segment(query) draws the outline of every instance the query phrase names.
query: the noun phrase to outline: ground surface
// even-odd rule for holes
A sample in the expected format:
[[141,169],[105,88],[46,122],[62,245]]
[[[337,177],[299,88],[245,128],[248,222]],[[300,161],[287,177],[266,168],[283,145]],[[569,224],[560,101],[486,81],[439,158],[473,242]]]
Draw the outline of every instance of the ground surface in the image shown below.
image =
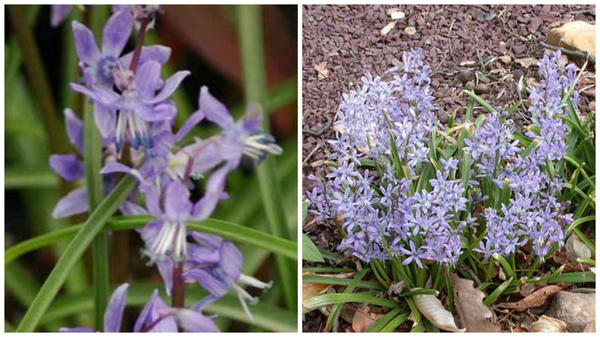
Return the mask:
[[[537,69],[535,65],[522,64],[520,60],[529,58],[540,59],[546,50],[539,48],[537,41],[544,41],[549,30],[572,20],[595,21],[594,6],[303,6],[303,76],[302,81],[303,107],[303,191],[311,190],[314,184],[305,177],[312,173],[323,175],[324,169],[321,160],[326,159],[330,150],[326,142],[333,134],[326,121],[334,119],[342,94],[354,89],[363,74],[380,75],[386,70],[400,63],[403,52],[412,48],[422,48],[427,62],[433,70],[432,89],[440,111],[438,117],[443,124],[450,114],[455,114],[459,120],[466,106],[466,97],[461,93],[464,88],[473,88],[476,78],[485,86],[479,95],[496,107],[508,106],[518,100],[517,84],[520,77],[524,75],[524,82],[535,81]],[[309,220],[305,222],[303,230],[321,249],[333,251],[341,239],[335,228]],[[595,109],[594,69],[585,73],[578,87],[581,92],[580,110],[585,114]],[[305,318],[304,331],[319,331],[326,318],[315,310]],[[383,37],[380,30],[393,21],[385,12],[391,8],[398,8],[407,15]],[[528,116],[522,108],[514,117],[517,124]],[[315,66],[320,66],[321,73],[325,69],[328,77],[320,78]],[[409,36],[407,32],[406,27],[414,27],[417,32]],[[511,62],[504,63],[498,57],[511,56]],[[312,133],[325,129],[319,136]],[[475,109],[475,116],[483,110]]]

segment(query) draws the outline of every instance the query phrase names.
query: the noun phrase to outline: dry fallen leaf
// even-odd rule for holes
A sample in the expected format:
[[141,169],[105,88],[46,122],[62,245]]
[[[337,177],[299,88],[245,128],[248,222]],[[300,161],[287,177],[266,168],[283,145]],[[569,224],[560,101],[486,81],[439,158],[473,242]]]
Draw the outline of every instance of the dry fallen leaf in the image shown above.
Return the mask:
[[302,286],[302,301],[304,306],[305,299],[306,300],[310,298],[318,296],[324,293],[329,289],[331,285],[326,284],[314,283],[303,283]]
[[355,311],[352,321],[352,328],[354,332],[363,332],[376,322],[382,315],[377,315],[370,312],[369,306],[363,305]]
[[542,315],[536,322],[532,323],[531,328],[531,332],[567,332],[567,327],[566,323],[560,320],[544,315]]
[[529,68],[531,66],[536,64],[537,63],[537,59],[536,58],[528,57],[529,58],[515,59],[515,62],[519,64],[523,67],[525,68]]
[[433,295],[415,295],[413,298],[416,308],[436,327],[443,330],[453,332],[464,332],[466,329],[459,329],[454,322],[454,318],[450,312],[444,308],[440,300]]
[[314,68],[318,73],[318,79],[320,80],[326,78],[328,78],[330,74],[327,68],[327,62],[322,62],[314,66]]
[[541,288],[535,291],[528,296],[524,298],[517,302],[502,303],[497,306],[503,308],[513,309],[520,312],[525,310],[529,308],[538,307],[544,304],[550,298],[557,293],[562,290],[562,287],[558,285],[550,285]]
[[577,258],[581,258],[590,259],[592,255],[591,250],[581,241],[577,235],[570,235],[566,243],[566,248],[567,256],[573,260],[577,260]]
[[406,27],[404,31],[407,35],[411,36],[415,34],[416,34],[417,31],[415,27],[411,26],[410,27]]
[[392,21],[383,28],[381,30],[381,35],[384,36],[388,34],[395,26],[396,25],[396,21]]
[[455,307],[463,327],[468,332],[501,332],[500,328],[495,322],[495,317],[493,313],[488,307],[483,304],[483,300],[486,296],[485,293],[473,287],[473,281],[460,278],[456,274],[451,274],[453,292],[455,299],[454,298]]

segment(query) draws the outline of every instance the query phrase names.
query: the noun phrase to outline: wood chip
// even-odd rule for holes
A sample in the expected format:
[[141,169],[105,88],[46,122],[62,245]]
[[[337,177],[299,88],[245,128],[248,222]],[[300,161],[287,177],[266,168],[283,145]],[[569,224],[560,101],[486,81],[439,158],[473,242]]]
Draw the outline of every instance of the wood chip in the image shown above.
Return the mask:
[[382,36],[386,36],[395,26],[397,21],[393,21],[389,23],[385,26],[385,27],[381,29],[381,34]]
[[404,28],[404,32],[408,35],[411,36],[415,34],[416,34],[417,31],[415,27],[411,26]]
[[314,68],[318,73],[319,80],[327,78],[330,76],[330,73],[328,69],[327,68],[327,62],[322,62],[314,66]]
[[515,62],[521,65],[522,67],[527,68],[528,68],[537,63],[537,59],[536,59],[532,57],[527,57],[529,58],[515,59]]

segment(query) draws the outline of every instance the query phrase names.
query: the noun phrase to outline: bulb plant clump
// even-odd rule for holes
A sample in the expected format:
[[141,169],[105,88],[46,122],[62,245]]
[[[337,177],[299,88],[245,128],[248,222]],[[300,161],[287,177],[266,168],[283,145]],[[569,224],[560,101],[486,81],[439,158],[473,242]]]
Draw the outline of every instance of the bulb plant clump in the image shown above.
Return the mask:
[[[423,314],[429,321],[414,328],[430,327],[453,331],[458,329],[453,322],[447,324],[433,318],[419,296],[435,297],[442,291],[452,301],[451,274],[456,273],[467,279],[476,279],[492,290],[503,282],[497,279],[499,269],[509,280],[496,297],[529,282],[547,282],[550,277],[568,279],[561,269],[545,270],[539,267],[565,245],[567,237],[572,236],[592,245],[578,228],[594,210],[594,168],[593,117],[578,114],[577,75],[576,66],[559,66],[560,52],[545,56],[538,62],[540,83],[529,87],[529,99],[504,109],[496,109],[470,91],[464,91],[469,100],[463,122],[457,122],[453,115],[445,126],[435,119],[437,111],[430,83],[431,71],[419,50],[411,50],[402,56],[402,66],[390,69],[382,77],[366,75],[356,89],[343,95],[333,127],[336,136],[328,141],[333,150],[324,176],[308,176],[317,185],[306,194],[310,212],[318,222],[330,222],[337,225],[343,237],[337,250],[366,264],[381,287],[393,289],[400,281],[407,293],[403,295],[413,315]],[[528,105],[529,125],[516,127],[510,117],[523,104]],[[472,122],[475,103],[487,110]]]

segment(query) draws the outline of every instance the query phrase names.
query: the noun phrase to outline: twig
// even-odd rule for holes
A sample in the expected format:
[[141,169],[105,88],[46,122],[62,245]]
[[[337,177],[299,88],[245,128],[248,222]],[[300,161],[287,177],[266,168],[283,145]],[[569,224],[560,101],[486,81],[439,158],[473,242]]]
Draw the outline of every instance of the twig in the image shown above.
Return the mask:
[[595,57],[594,57],[587,52],[583,52],[566,49],[565,48],[556,46],[550,45],[542,41],[539,42],[539,43],[541,47],[557,51],[561,51],[564,54],[570,56],[583,58],[588,60],[588,62],[595,65]]

